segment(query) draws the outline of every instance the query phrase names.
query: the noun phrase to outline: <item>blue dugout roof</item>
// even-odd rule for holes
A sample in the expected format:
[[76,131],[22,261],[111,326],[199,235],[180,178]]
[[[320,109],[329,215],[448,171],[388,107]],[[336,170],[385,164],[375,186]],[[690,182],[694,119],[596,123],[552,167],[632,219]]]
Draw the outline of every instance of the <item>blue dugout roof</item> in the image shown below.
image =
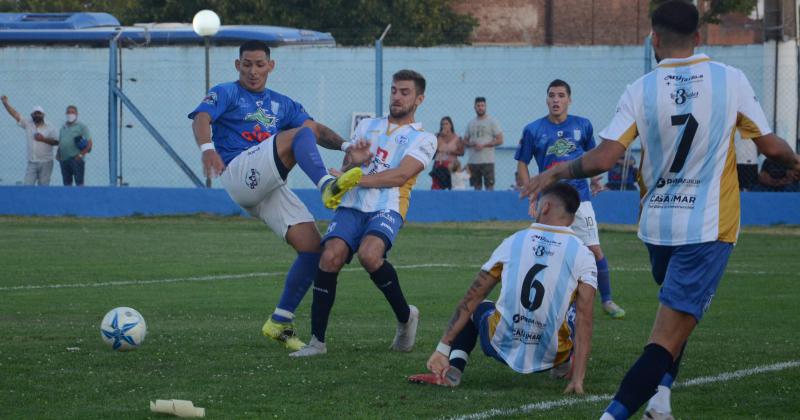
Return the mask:
[[[198,45],[203,43],[203,39],[193,31],[191,24],[138,24],[132,27],[123,27],[115,17],[106,13],[45,13],[38,14],[0,13],[0,45],[16,44],[31,45],[76,44],[105,46],[120,31],[119,41],[123,44],[128,43],[162,45]],[[210,38],[213,44],[237,44],[247,40],[262,40],[271,46],[290,45],[336,45],[332,34],[302,29],[272,26],[240,25],[221,26],[218,33]]]

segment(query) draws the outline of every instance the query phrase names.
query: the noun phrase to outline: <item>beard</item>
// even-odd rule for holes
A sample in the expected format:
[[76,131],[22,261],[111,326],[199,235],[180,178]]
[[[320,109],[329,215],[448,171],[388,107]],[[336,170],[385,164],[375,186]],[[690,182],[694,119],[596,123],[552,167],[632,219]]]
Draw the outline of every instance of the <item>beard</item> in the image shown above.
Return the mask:
[[43,123],[44,119],[43,117],[32,117],[33,122],[37,124]]
[[406,117],[410,114],[414,113],[416,106],[412,105],[407,108],[401,108],[397,109],[390,106],[390,116],[395,119],[402,119]]

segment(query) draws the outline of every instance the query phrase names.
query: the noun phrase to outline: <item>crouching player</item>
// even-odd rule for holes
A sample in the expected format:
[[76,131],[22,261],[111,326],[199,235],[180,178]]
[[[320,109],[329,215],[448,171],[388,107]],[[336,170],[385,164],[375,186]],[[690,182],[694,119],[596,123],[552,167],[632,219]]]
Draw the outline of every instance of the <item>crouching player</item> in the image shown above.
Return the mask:
[[[507,365],[515,371],[524,374],[552,369],[551,376],[572,378],[564,391],[584,394],[583,383],[591,346],[593,302],[597,285],[597,269],[593,254],[570,228],[580,203],[578,192],[568,184],[558,183],[543,192],[539,201],[537,222],[505,239],[483,266],[476,279],[459,304],[439,344],[426,364],[431,373],[415,375],[408,378],[411,382],[427,383],[453,387],[459,385],[470,355],[478,339],[485,354]],[[483,301],[499,281],[501,286],[498,302]]]

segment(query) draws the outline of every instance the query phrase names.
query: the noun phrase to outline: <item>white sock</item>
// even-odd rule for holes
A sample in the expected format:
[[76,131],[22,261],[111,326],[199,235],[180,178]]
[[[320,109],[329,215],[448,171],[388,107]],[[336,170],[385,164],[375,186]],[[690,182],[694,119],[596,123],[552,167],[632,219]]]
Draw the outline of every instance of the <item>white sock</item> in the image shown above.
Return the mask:
[[318,189],[321,190],[329,180],[335,179],[333,176],[329,175],[325,175],[318,181],[317,186]]
[[652,409],[660,413],[671,413],[671,407],[670,403],[671,389],[663,385],[659,385],[657,389],[657,393],[650,399],[647,406],[647,410]]
[[600,419],[601,420],[616,420],[612,415],[606,412],[604,412]]

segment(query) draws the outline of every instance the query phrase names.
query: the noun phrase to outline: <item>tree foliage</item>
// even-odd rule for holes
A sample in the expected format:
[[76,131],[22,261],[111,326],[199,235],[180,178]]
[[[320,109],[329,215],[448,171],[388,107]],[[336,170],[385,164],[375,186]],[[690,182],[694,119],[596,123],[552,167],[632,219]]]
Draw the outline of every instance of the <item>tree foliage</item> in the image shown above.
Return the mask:
[[115,16],[125,25],[141,22],[190,22],[195,13],[202,9],[211,9],[220,15],[223,24],[229,25],[246,24],[297,27],[332,33],[340,45],[370,45],[383,31],[389,23],[393,26],[385,41],[385,45],[428,46],[447,44],[466,44],[477,22],[472,16],[455,13],[450,6],[451,0],[211,0],[0,0],[0,12],[70,12],[81,11],[106,12]]

